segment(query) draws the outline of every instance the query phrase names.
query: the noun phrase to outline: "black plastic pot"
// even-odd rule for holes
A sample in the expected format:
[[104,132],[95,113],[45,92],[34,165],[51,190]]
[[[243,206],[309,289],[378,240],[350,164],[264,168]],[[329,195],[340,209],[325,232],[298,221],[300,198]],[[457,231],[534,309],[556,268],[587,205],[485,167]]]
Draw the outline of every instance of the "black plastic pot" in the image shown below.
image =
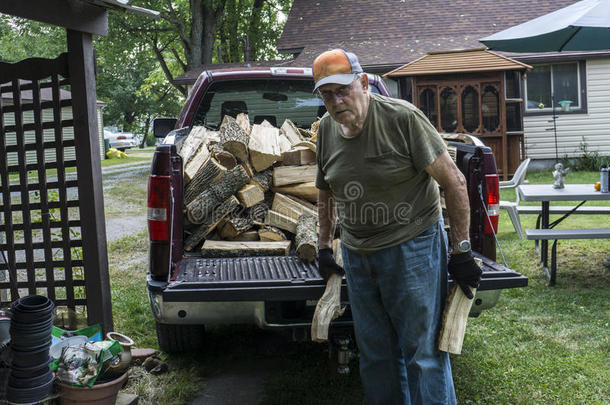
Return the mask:
[[42,296],[28,296],[15,301],[11,305],[12,320],[22,323],[34,323],[46,321],[50,318],[52,319],[54,306],[53,302],[47,298]]
[[50,340],[49,342],[35,347],[31,347],[25,351],[19,350],[13,346],[11,347],[12,353],[12,365],[18,367],[24,368],[46,365],[50,362],[49,350],[50,344]]
[[47,344],[51,342],[51,328],[36,333],[26,334],[15,334],[11,333],[11,347],[21,351],[25,351],[32,347],[41,346],[39,345]]
[[50,379],[49,381],[36,387],[24,388],[13,387],[9,384],[7,387],[6,397],[9,402],[20,404],[28,404],[40,402],[50,396],[53,391],[53,383],[54,379]]
[[45,384],[50,380],[53,380],[54,377],[52,372],[47,366],[47,372],[38,376],[34,377],[23,378],[15,377],[14,375],[10,375],[8,382],[9,385],[16,388],[30,388],[39,386]]
[[49,370],[48,363],[43,365],[38,365],[31,367],[24,368],[12,365],[11,369],[11,375],[20,378],[34,378],[46,374]]

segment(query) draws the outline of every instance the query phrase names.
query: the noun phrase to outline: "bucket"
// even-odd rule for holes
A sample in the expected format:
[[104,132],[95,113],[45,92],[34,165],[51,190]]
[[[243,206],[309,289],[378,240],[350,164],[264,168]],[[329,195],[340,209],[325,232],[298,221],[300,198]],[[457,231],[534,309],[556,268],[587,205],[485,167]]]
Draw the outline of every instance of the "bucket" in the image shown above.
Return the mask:
[[58,381],[60,389],[60,405],[115,405],[117,396],[119,391],[128,377],[126,372],[119,377],[108,382],[90,387],[86,387],[74,386]]

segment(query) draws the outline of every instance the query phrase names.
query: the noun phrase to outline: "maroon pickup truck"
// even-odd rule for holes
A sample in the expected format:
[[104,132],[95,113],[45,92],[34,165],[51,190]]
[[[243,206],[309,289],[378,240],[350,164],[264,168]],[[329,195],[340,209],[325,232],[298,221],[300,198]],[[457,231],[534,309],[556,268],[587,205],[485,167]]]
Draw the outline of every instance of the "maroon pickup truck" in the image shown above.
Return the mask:
[[[199,77],[189,95],[178,119],[156,119],[154,125],[155,136],[164,139],[155,152],[148,186],[148,220],[150,240],[149,272],[147,285],[152,311],[156,320],[159,345],[166,352],[185,351],[200,348],[203,341],[204,325],[250,323],[260,327],[291,330],[294,339],[307,339],[315,304],[325,290],[325,284],[318,272],[316,263],[307,263],[294,256],[223,258],[202,258],[200,254],[184,252],[183,242],[190,232],[184,221],[183,186],[183,162],[175,147],[194,125],[216,130],[225,114],[247,113],[252,123],[259,123],[265,120],[279,127],[287,117],[298,127],[307,128],[326,111],[322,102],[312,94],[313,84],[310,68],[266,68],[253,69],[204,71]],[[446,134],[445,138],[452,157],[467,179],[471,210],[470,235],[473,249],[483,262],[483,277],[471,311],[474,317],[497,303],[502,289],[527,286],[527,278],[510,269],[495,262],[496,254],[495,233],[498,223],[499,186],[497,170],[492,151],[477,139],[467,135]],[[345,284],[342,295],[349,310],[332,323],[330,332],[336,336],[348,336],[352,324]],[[369,75],[370,87],[373,92],[389,95],[389,91],[379,76]]]

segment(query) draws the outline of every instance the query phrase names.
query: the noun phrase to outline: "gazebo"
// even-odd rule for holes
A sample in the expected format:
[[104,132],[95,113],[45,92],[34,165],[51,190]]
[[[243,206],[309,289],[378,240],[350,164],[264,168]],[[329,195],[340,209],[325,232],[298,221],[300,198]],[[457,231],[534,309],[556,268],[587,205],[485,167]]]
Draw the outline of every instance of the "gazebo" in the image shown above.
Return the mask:
[[401,78],[401,95],[422,110],[439,132],[452,133],[468,133],[478,136],[494,152],[499,172],[505,180],[513,173],[525,157],[523,122],[523,74],[532,68],[528,65],[484,49],[473,49],[456,51],[432,52],[423,57],[387,73],[384,77]]
[[[10,98],[0,100],[0,252],[0,305],[5,306],[20,296],[36,294],[47,295],[57,306],[86,311],[88,324],[100,323],[106,332],[113,329],[103,202],[98,126],[96,112],[95,67],[92,35],[108,35],[108,8],[119,8],[158,19],[158,13],[129,5],[127,0],[5,0],[0,3],[0,12],[63,27],[67,33],[67,51],[53,59],[31,58],[13,64],[0,63],[0,93]],[[62,90],[70,90],[71,98],[62,97]],[[71,109],[70,117],[61,112],[67,108]],[[21,96],[26,91],[32,94],[26,99]],[[42,92],[51,93],[51,97],[41,97]],[[65,136],[68,131],[74,136]]]

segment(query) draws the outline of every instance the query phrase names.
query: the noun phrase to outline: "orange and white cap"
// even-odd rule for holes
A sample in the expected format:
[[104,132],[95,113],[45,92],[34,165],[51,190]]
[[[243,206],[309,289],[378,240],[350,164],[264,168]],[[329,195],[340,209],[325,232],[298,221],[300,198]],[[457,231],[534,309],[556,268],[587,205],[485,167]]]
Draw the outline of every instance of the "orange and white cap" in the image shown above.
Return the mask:
[[313,65],[313,76],[315,83],[314,91],[326,84],[337,84],[346,85],[352,82],[358,73],[362,73],[363,70],[355,54],[339,49],[336,49],[324,52],[315,59]]

